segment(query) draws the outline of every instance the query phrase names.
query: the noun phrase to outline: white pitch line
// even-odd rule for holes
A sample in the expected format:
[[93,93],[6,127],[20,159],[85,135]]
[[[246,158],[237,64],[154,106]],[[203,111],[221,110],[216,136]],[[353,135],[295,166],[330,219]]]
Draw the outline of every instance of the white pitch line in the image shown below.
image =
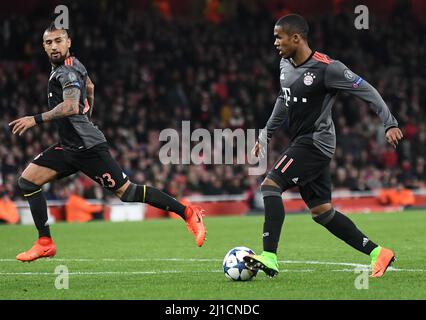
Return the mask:
[[[167,261],[186,262],[210,262],[223,261],[223,259],[213,259],[191,258],[122,258],[124,259],[110,258],[94,259],[86,258],[50,258],[42,260],[53,262],[57,261],[64,262],[96,262],[100,261],[109,262],[143,262],[162,261],[169,262]],[[334,265],[350,266],[359,267],[363,267],[367,265],[353,263],[329,262],[319,261],[303,261],[283,260],[279,260],[278,263],[289,264],[311,264]],[[0,262],[16,262],[16,259],[0,259]]]
[[[162,274],[193,273],[204,273],[208,272],[215,273],[222,273],[222,270],[211,270],[207,271],[203,270],[197,271],[170,270],[169,270],[163,271],[123,271],[119,272],[111,271],[87,272],[69,272],[68,275],[145,275]],[[54,275],[58,275],[57,273],[41,272],[0,272],[0,276],[18,275],[31,276],[42,276],[46,275],[49,276]],[[306,272],[313,272],[316,270],[308,269],[302,270],[282,270],[279,272],[293,272],[297,273]]]
[[[182,270],[165,270],[163,271],[116,271],[118,272],[112,271],[86,272],[68,272],[67,275],[143,275],[148,274],[146,275],[157,274],[169,274],[182,273],[186,272]],[[3,275],[58,275],[57,273],[45,272],[0,272],[0,276]],[[194,273],[201,272],[203,271],[187,271],[187,273]],[[214,270],[209,272],[222,272],[220,271]]]
[[[49,258],[41,261],[56,262],[97,262],[101,261],[108,262],[150,262],[154,261],[163,262],[161,261],[167,262],[171,261],[180,262],[212,262],[223,261],[223,259],[213,259],[191,258],[122,258],[124,259],[110,258],[94,259],[86,258]],[[279,260],[278,263],[289,264],[316,264],[331,265],[354,266],[356,267],[361,266],[366,266],[362,264],[350,263],[330,262],[314,261],[303,261],[283,260]],[[16,259],[0,259],[0,262],[16,262]]]
[[[77,258],[49,258],[42,261],[55,262],[97,262],[101,261],[106,262],[151,262],[155,261],[162,262],[218,262],[223,260],[221,259],[212,259],[190,258],[187,259],[183,258],[126,258],[122,259],[112,258],[95,259]],[[278,262],[281,264],[324,265],[345,266],[350,267],[354,267],[369,268],[369,265],[354,263],[339,262],[317,261],[311,261],[279,260]],[[388,271],[413,272],[426,272],[426,269],[402,269],[391,267],[389,267]],[[13,259],[0,259],[0,262],[17,262],[17,260]],[[339,270],[331,270],[335,271],[348,272],[346,271],[354,272],[354,269],[343,269]],[[310,272],[309,270],[304,272]]]
[[[387,272],[391,271],[392,272],[425,272],[426,270],[422,269],[402,269],[390,267],[387,270]],[[340,269],[338,270],[330,270],[333,272],[354,272],[354,269]],[[366,270],[368,270],[367,268]]]
[[[109,258],[97,259],[75,258],[48,258],[41,261],[56,262],[97,262],[101,261],[106,262],[149,262],[156,261],[160,262],[164,261],[166,262],[170,261],[183,262],[205,262],[224,261],[221,259],[204,259],[190,258],[186,259],[182,258],[125,258],[121,259]],[[0,259],[0,262],[17,262],[17,259]]]

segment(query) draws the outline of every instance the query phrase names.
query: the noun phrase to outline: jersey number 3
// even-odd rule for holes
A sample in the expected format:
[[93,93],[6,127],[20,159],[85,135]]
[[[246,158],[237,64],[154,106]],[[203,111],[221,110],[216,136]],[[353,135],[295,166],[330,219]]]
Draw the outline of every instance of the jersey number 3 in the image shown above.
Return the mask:
[[102,187],[109,188],[113,188],[116,184],[115,180],[113,179],[109,173],[104,173],[102,176],[102,178],[98,176],[95,176],[95,179],[100,183]]

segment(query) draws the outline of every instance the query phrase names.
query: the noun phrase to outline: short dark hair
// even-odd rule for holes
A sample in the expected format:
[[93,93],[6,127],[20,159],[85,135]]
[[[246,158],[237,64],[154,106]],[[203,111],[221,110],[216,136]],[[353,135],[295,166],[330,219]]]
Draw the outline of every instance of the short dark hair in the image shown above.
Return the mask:
[[306,40],[308,36],[309,31],[309,27],[305,19],[301,16],[297,14],[290,14],[280,18],[276,23],[275,25],[281,27],[292,34],[296,34],[295,33],[299,34]]
[[61,27],[59,28],[57,28],[55,22],[51,22],[51,24],[46,28],[44,32],[52,32],[56,30],[61,30],[65,31],[65,32],[70,39],[70,34],[69,30],[66,29]]

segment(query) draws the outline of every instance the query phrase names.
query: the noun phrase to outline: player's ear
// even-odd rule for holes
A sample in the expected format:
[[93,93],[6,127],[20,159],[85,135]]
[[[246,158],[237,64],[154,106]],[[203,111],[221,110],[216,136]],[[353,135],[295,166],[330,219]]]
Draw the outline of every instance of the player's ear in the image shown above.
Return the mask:
[[67,44],[68,50],[71,46],[71,39],[68,35],[67,42]]
[[299,44],[301,41],[301,36],[299,34],[295,33],[293,36],[293,40],[295,44]]
[[42,46],[45,51],[46,51],[45,43],[45,39],[43,34],[42,42]]
[[43,39],[42,45],[45,52],[48,53],[45,42],[44,41]]

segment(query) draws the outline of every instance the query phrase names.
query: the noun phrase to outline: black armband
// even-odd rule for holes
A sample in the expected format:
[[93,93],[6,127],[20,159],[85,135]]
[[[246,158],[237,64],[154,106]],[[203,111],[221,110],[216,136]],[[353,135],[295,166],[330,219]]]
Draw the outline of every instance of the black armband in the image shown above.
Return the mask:
[[43,123],[42,114],[36,114],[34,117],[36,123],[39,124]]

